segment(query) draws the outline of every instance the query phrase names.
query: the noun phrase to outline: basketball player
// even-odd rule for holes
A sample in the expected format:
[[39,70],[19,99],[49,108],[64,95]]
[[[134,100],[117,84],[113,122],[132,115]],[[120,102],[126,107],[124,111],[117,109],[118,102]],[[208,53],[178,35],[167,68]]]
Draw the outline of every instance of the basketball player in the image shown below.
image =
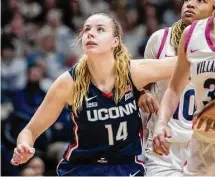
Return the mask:
[[[148,123],[149,135],[145,151],[145,157],[146,155],[145,163],[147,170],[146,176],[151,176],[157,175],[162,176],[180,176],[182,175],[185,162],[189,153],[188,142],[192,136],[192,118],[195,110],[194,103],[194,92],[192,84],[187,81],[187,84],[181,95],[179,104],[173,116],[169,121],[167,125],[168,129],[170,132],[171,136],[168,140],[170,148],[168,155],[160,156],[156,156],[152,151],[152,140],[154,129],[158,116],[154,114],[152,116]],[[213,10],[212,0],[200,1],[202,0],[191,0],[187,1],[185,0],[182,7],[181,14],[182,19],[169,28],[162,29],[154,33],[149,40],[145,52],[145,58],[157,58],[162,59],[171,56],[176,56],[179,43],[182,33],[186,26],[190,25],[193,21],[206,18],[212,14]],[[151,97],[147,94],[140,97],[139,103],[144,112],[155,111],[157,110],[156,102],[155,104],[146,101]],[[168,81],[162,81],[155,84],[155,94],[160,102],[163,95],[167,87]]]
[[38,136],[54,123],[65,104],[69,104],[71,109],[72,131],[73,138],[70,144],[58,166],[58,175],[93,176],[126,176],[144,173],[144,166],[138,160],[136,156],[141,154],[141,139],[140,135],[141,129],[141,120],[137,103],[139,96],[138,90],[149,83],[170,78],[175,66],[176,59],[158,60],[135,60],[129,61],[129,55],[123,44],[121,28],[117,21],[111,17],[105,14],[96,14],[89,17],[85,22],[81,36],[84,55],[76,66],[63,74],[53,83],[44,100],[27,126],[20,133],[17,140],[17,146],[14,151],[14,155],[11,161],[12,164],[17,165],[27,162],[33,156],[34,152],[33,145]]
[[[160,110],[158,123],[156,124],[155,135],[153,141],[154,152],[162,155],[168,153],[169,146],[165,139],[169,134],[166,128],[167,123],[177,106],[181,92],[186,84],[187,80],[191,73],[191,80],[194,86],[197,109],[197,113],[201,112],[204,108],[206,106],[215,99],[215,17],[214,15],[204,20],[196,21],[183,32],[179,48],[178,62],[169,86],[163,97]],[[213,124],[209,124],[208,130],[207,132],[204,127],[199,129],[194,126],[192,139],[190,143],[191,153],[187,161],[184,174],[187,175],[207,175],[205,174],[215,175],[215,170],[210,166],[215,163],[215,132]]]

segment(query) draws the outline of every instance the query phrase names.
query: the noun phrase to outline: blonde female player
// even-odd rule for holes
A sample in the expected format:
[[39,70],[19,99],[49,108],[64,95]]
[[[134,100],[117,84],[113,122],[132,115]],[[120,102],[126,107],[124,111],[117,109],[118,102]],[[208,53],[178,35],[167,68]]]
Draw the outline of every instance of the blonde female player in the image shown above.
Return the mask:
[[[159,175],[160,176],[181,176],[184,170],[184,166],[188,156],[189,152],[188,143],[192,136],[192,120],[195,109],[194,104],[194,92],[192,84],[188,80],[186,85],[181,95],[179,104],[172,118],[168,121],[167,127],[172,137],[167,139],[170,147],[168,155],[159,156],[155,155],[152,151],[152,139],[155,125],[158,119],[158,116],[154,114],[152,116],[148,123],[149,135],[145,151],[145,165],[147,169],[146,175],[149,176]],[[162,29],[154,33],[149,40],[145,52],[145,58],[156,58],[163,59],[167,57],[177,55],[178,46],[182,33],[186,26],[190,25],[193,21],[206,18],[212,15],[213,9],[212,0],[184,0],[181,12],[182,19],[169,28]],[[139,104],[143,111],[144,112],[153,112],[159,110],[156,102],[150,102],[152,96],[148,93],[141,96],[139,100]],[[155,94],[160,102],[165,91],[168,85],[168,81],[161,81],[156,83],[155,88]]]
[[[155,152],[162,155],[168,153],[169,146],[165,139],[168,134],[166,127],[168,121],[176,108],[181,92],[186,84],[186,82],[189,77],[189,72],[191,75],[191,80],[194,86],[197,109],[197,113],[201,112],[205,106],[215,101],[215,17],[214,15],[204,20],[200,20],[195,22],[184,31],[180,43],[177,67],[173,75],[169,86],[163,97],[160,110],[158,123],[157,123],[153,140],[153,147]],[[193,135],[190,143],[191,153],[187,161],[184,174],[187,175],[207,175],[205,174],[215,175],[215,170],[211,167],[215,162],[215,125],[214,123],[215,117],[211,116],[207,121],[200,120],[204,122],[203,126],[207,124],[207,132],[204,127],[200,128],[195,125],[193,131]],[[212,112],[215,112],[215,107],[212,107]],[[215,7],[215,1],[213,1],[214,5]]]
[[122,41],[122,36],[121,27],[115,19],[105,14],[96,14],[89,17],[85,22],[82,33],[82,44],[84,55],[76,66],[63,74],[53,83],[44,100],[27,126],[22,130],[17,139],[17,143],[11,163],[17,165],[27,162],[33,156],[34,152],[33,146],[38,136],[54,123],[65,104],[70,105],[71,109],[72,130],[73,138],[70,144],[58,166],[58,175],[105,176],[126,176],[144,173],[144,167],[138,160],[136,156],[141,154],[141,138],[139,134],[141,130],[141,120],[137,103],[139,96],[138,90],[149,83],[170,78],[177,59],[157,60],[141,60],[131,61]]

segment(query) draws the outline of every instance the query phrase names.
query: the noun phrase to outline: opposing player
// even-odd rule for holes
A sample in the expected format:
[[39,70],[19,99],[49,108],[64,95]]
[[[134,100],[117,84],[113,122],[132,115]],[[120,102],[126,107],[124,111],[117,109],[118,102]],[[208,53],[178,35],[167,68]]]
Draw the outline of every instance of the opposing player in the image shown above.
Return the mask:
[[[148,124],[149,133],[149,137],[146,146],[146,158],[145,162],[147,169],[146,175],[149,176],[159,175],[164,176],[168,176],[172,175],[177,176],[181,176],[187,157],[189,153],[188,142],[191,138],[192,134],[192,120],[193,114],[195,110],[194,103],[194,92],[192,84],[187,80],[186,86],[181,95],[179,104],[172,118],[168,123],[167,127],[170,132],[171,136],[168,140],[170,148],[168,155],[156,156],[152,151],[152,138],[154,130],[154,126],[158,119],[157,115],[153,114]],[[201,1],[203,0],[185,0],[181,11],[181,15],[182,19],[169,28],[162,29],[154,33],[149,40],[145,52],[145,58],[156,58],[163,59],[167,57],[177,55],[177,51],[179,43],[182,33],[186,26],[190,25],[193,21],[206,18],[212,14],[213,10],[212,0]],[[158,106],[154,103],[147,100],[151,97],[148,93],[141,96],[139,102],[139,103],[144,112],[157,111]],[[163,95],[168,85],[168,81],[162,81],[155,84],[155,94],[160,102]]]
[[[215,17],[214,15],[204,20],[200,20],[195,22],[185,30],[182,36],[179,49],[179,57],[177,65],[169,86],[163,97],[160,110],[159,119],[155,131],[155,136],[153,140],[153,146],[156,153],[163,154],[168,153],[169,146],[165,139],[167,134],[166,127],[167,123],[177,106],[181,92],[186,84],[187,80],[191,73],[191,80],[194,86],[197,109],[196,113],[201,112],[213,100],[215,100]],[[193,134],[190,144],[191,152],[190,156],[188,158],[184,174],[187,175],[207,175],[205,174],[215,175],[215,171],[210,166],[215,163],[215,128],[214,121],[215,117],[212,116],[208,117],[206,122],[205,116],[200,116],[198,122],[194,125]],[[215,107],[213,106],[210,111],[215,113]],[[202,123],[203,122],[202,128],[200,128]]]
[[95,14],[88,18],[85,23],[81,34],[82,44],[84,55],[76,66],[63,74],[53,83],[44,100],[27,126],[20,133],[17,140],[17,146],[14,151],[14,155],[11,161],[12,164],[17,165],[27,162],[33,156],[34,152],[33,145],[38,136],[54,123],[65,104],[70,105],[71,109],[72,130],[73,138],[61,161],[58,166],[58,175],[105,176],[127,176],[139,173],[144,174],[144,167],[138,160],[136,156],[141,154],[141,139],[140,135],[141,129],[141,120],[137,103],[139,96],[138,90],[149,83],[170,78],[176,63],[176,59],[169,59],[164,61],[146,60],[137,60],[130,61],[128,53],[122,42],[122,36],[121,27],[115,19],[105,14]]

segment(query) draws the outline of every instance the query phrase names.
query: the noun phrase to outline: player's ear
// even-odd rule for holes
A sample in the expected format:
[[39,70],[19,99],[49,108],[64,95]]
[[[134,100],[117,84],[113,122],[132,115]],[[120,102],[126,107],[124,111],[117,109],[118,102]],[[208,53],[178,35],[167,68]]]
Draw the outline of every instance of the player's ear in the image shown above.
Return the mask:
[[118,46],[119,44],[119,38],[117,37],[115,37],[113,41],[112,46],[114,48]]

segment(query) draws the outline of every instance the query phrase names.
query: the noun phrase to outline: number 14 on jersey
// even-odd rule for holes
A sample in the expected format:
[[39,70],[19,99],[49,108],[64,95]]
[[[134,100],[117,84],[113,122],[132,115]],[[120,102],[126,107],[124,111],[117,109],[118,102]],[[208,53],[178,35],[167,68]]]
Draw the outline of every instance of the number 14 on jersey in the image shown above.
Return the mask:
[[123,140],[123,141],[127,139],[128,134],[127,129],[127,121],[123,121],[125,122],[121,122],[117,131],[116,138],[114,138],[113,129],[111,124],[105,125],[106,130],[107,128],[108,135],[109,145],[114,145],[114,139],[116,139],[116,141]]

